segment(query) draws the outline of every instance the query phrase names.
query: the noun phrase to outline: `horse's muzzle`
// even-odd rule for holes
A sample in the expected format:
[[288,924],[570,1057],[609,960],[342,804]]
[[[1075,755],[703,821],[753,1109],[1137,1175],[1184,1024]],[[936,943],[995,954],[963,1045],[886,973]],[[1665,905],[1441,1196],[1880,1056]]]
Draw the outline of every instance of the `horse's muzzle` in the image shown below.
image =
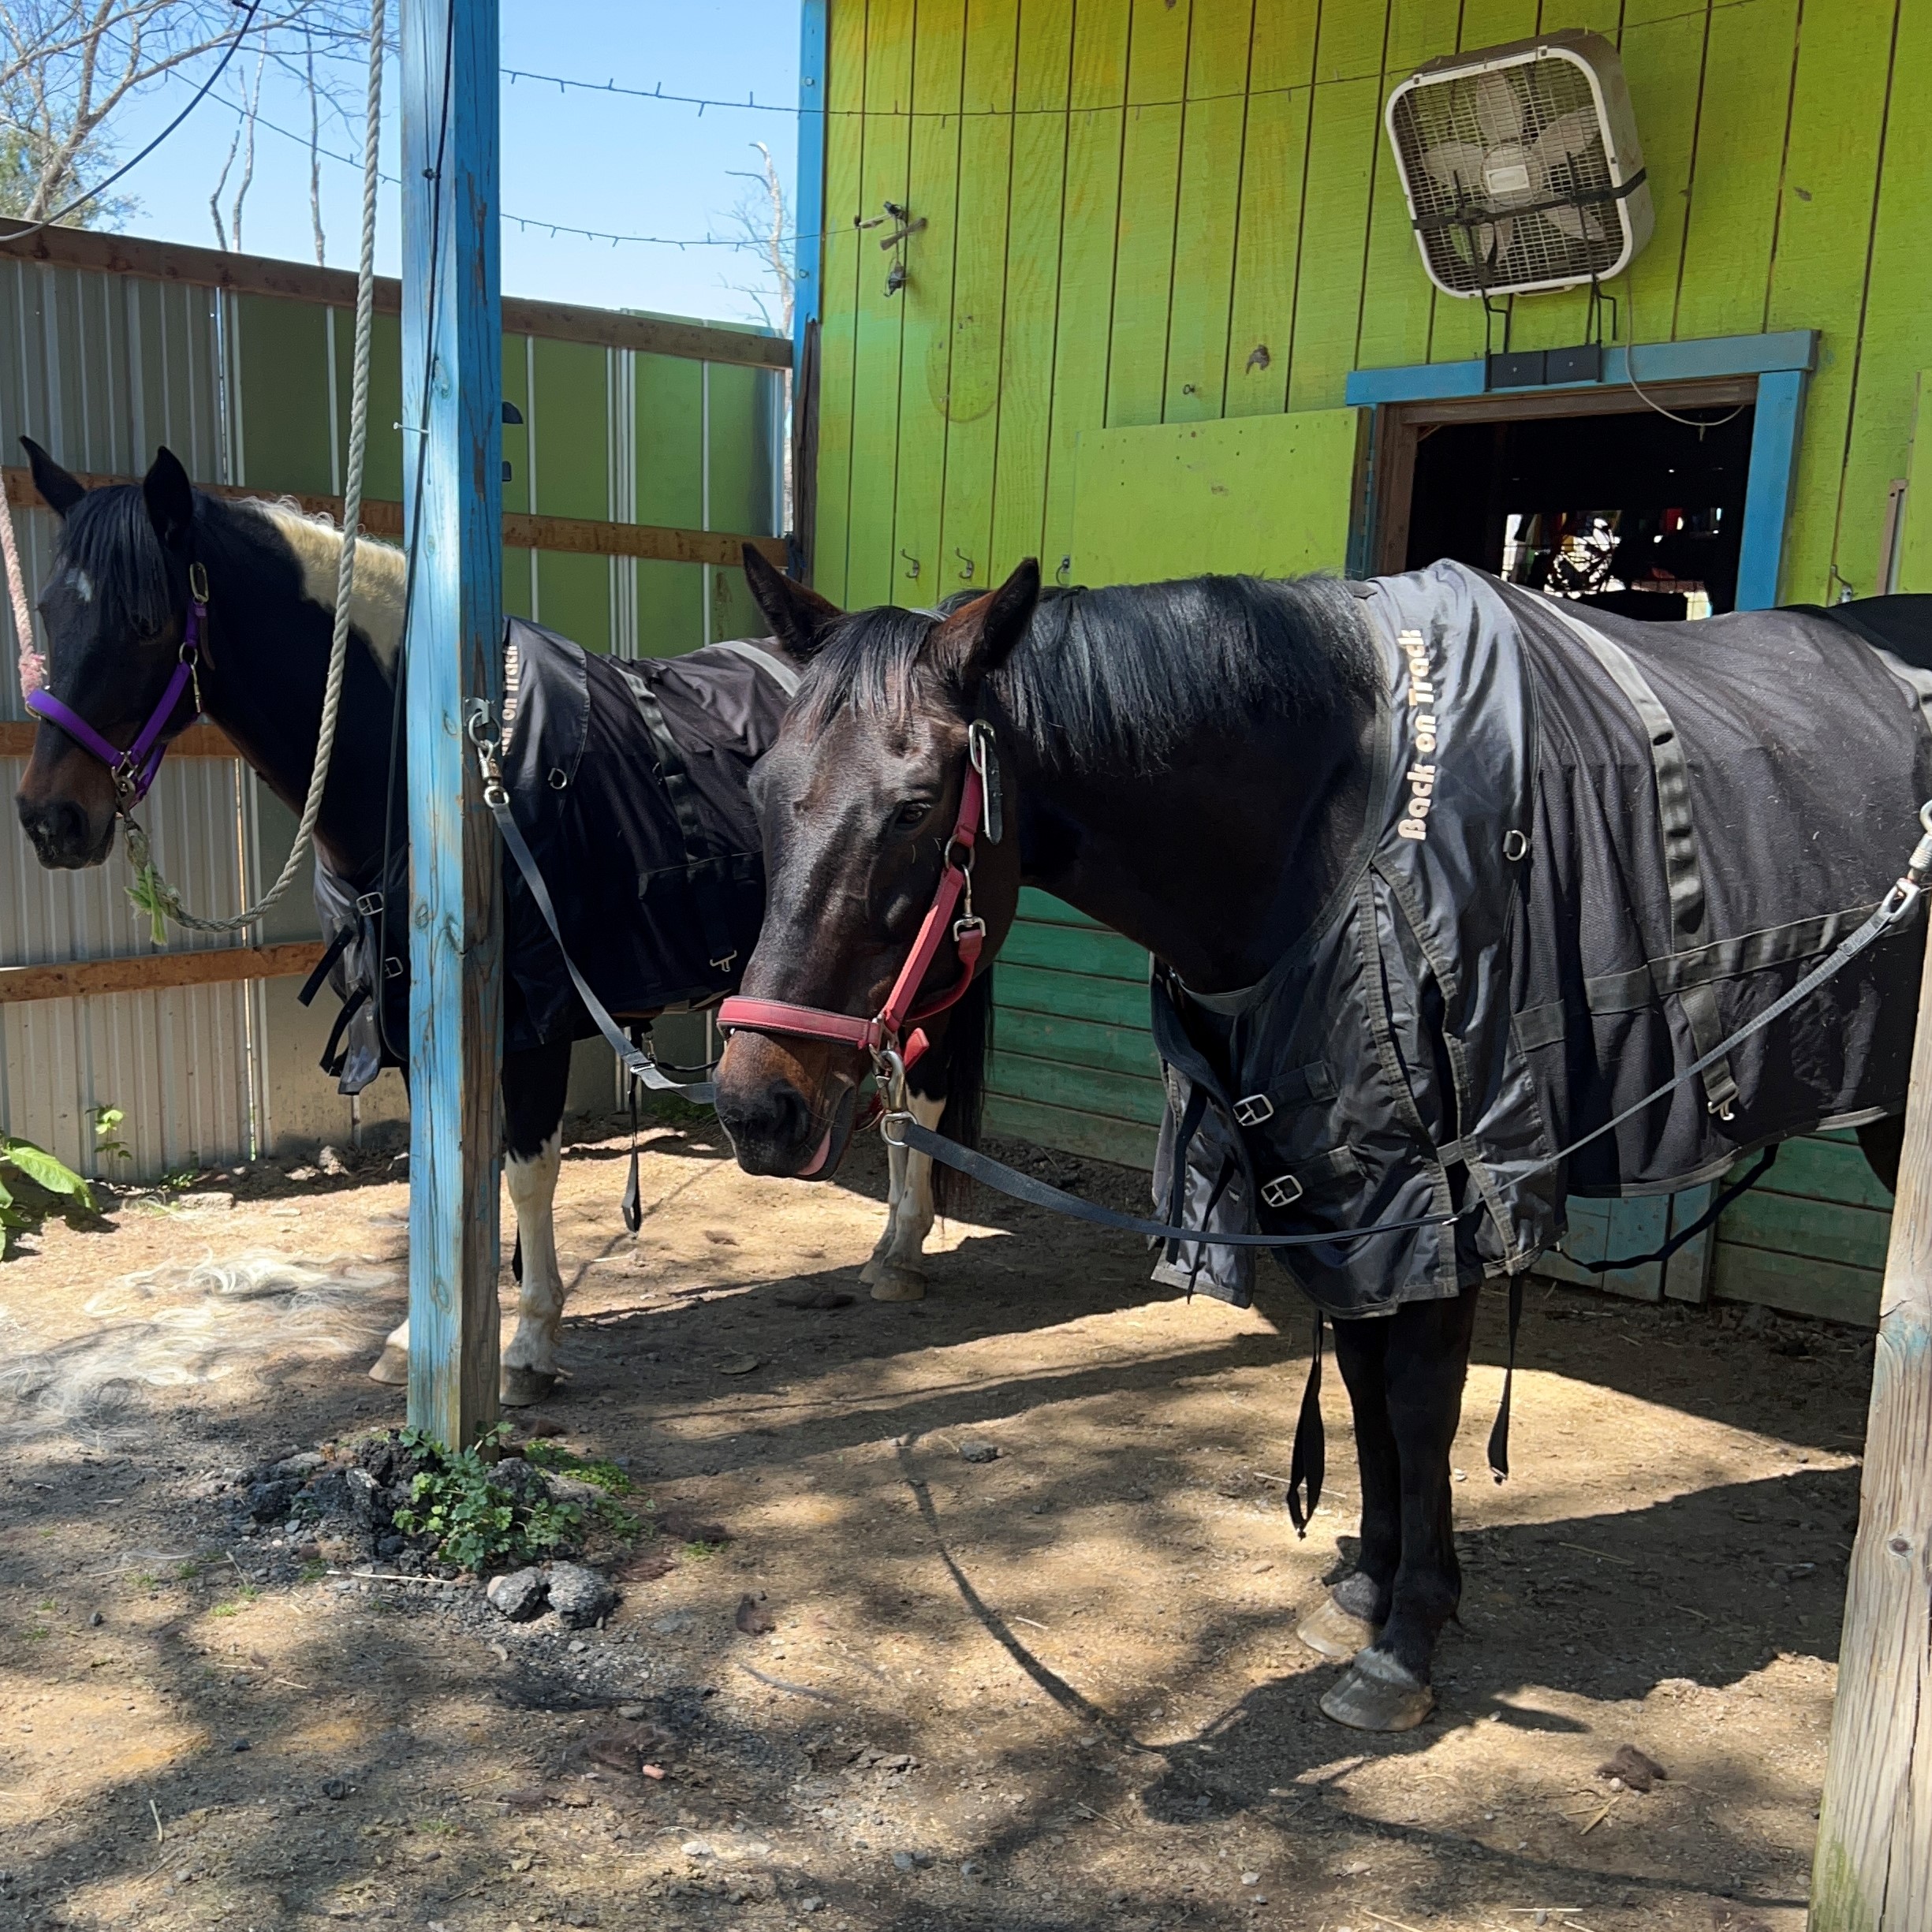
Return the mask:
[[111,812],[96,822],[94,815],[78,803],[68,799],[31,800],[23,793],[16,797],[18,819],[42,865],[50,869],[82,869],[102,863],[112,849],[114,822]]
[[850,1143],[857,1101],[856,1089],[847,1085],[838,1092],[828,1121],[818,1113],[791,1081],[779,1078],[754,1082],[719,1082],[717,1111],[742,1169],[751,1173],[814,1180],[829,1179],[837,1170]]

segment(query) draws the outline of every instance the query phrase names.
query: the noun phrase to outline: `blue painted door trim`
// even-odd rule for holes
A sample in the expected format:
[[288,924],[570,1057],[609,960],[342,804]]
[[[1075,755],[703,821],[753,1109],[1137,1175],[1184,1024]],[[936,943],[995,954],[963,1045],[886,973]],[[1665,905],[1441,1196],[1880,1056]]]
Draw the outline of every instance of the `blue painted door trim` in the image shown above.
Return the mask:
[[1605,352],[1603,377],[1596,382],[1537,385],[1491,391],[1483,360],[1352,371],[1346,379],[1345,401],[1362,407],[1491,396],[1501,401],[1518,396],[1595,393],[1630,385],[1634,379],[1646,387],[1677,382],[1745,377],[1757,378],[1756,405],[1740,550],[1737,608],[1769,608],[1778,601],[1783,549],[1796,468],[1807,375],[1815,367],[1818,331],[1792,331],[1611,348]]

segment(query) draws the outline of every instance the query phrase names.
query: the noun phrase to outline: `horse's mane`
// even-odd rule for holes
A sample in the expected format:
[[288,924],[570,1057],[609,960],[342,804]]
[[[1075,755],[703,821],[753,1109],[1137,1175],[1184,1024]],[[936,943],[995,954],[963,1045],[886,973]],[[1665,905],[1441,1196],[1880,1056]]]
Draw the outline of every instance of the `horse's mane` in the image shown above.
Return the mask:
[[[63,562],[86,573],[93,595],[146,634],[160,629],[168,621],[173,597],[166,556],[154,530],[141,487],[130,484],[99,487],[80,497],[67,514],[62,528]],[[264,534],[275,538],[313,599],[333,610],[341,535],[338,524],[285,497],[227,500],[198,490],[194,494],[196,551],[218,580]],[[360,535],[352,615],[386,670],[395,656],[406,584],[406,554],[395,546]]]
[[[1147,772],[1161,768],[1184,740],[1215,726],[1236,729],[1263,718],[1312,723],[1341,713],[1371,689],[1371,655],[1349,592],[1332,577],[1278,580],[1242,576],[1206,576],[1150,586],[1046,590],[1027,637],[989,682],[990,708],[1047,764]],[[887,607],[847,615],[826,630],[795,703],[807,729],[819,729],[843,711],[887,717],[907,715],[913,701],[913,672],[935,614]],[[971,600],[967,592],[946,599],[942,615]]]

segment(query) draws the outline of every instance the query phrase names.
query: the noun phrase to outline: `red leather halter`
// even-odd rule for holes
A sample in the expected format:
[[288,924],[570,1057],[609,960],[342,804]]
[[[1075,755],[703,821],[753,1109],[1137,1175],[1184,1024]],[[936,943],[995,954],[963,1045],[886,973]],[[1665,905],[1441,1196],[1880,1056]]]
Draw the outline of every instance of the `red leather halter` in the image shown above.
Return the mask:
[[[984,945],[985,925],[972,912],[970,878],[973,849],[981,822],[986,796],[980,772],[969,758],[958,814],[946,847],[942,877],[908,957],[878,1013],[868,1020],[812,1006],[740,996],[727,998],[718,1009],[718,1024],[726,1032],[743,1029],[785,1036],[822,1039],[867,1050],[876,1058],[897,1054],[902,1068],[910,1068],[927,1048],[928,1042],[916,1023],[945,1011],[963,997],[973,979]],[[949,929],[962,965],[957,984],[917,1007],[913,1004]],[[964,897],[965,909],[956,920],[953,913]],[[914,1029],[901,1046],[901,1035],[908,1024]]]

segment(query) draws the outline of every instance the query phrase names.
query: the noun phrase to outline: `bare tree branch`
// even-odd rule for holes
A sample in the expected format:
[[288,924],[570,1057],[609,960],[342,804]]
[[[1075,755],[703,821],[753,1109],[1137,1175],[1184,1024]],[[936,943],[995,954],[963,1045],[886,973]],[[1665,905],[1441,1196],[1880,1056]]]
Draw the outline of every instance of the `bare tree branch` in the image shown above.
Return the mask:
[[[367,29],[366,0],[268,0],[250,17],[227,0],[0,0],[0,211],[39,221],[85,193],[89,182],[110,172],[114,155],[110,120],[132,96],[177,73],[191,79],[192,69],[218,56],[239,34],[258,54],[255,101],[258,102],[263,63],[305,76],[321,55],[325,73],[315,76],[319,91],[334,93],[324,79],[330,61],[359,54]],[[68,218],[85,222],[117,218],[132,204],[91,202]]]

